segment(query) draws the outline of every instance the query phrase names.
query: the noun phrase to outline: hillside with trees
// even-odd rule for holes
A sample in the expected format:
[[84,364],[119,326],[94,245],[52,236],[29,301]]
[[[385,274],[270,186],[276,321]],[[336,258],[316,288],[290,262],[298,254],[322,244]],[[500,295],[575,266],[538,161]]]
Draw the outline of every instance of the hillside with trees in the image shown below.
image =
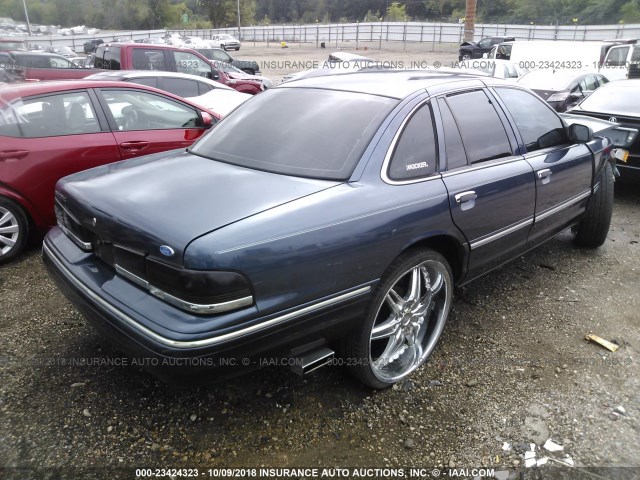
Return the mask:
[[[237,0],[82,0],[26,0],[31,21],[38,24],[63,26],[84,25],[106,29],[213,28],[237,25]],[[465,0],[408,0],[395,2],[387,0],[240,0],[240,16],[242,25],[267,24],[289,24],[367,21],[403,21],[407,20],[445,22],[456,22],[465,15]],[[545,25],[640,23],[640,0],[478,0],[477,22],[494,23],[540,24]],[[17,20],[24,20],[23,0],[0,0],[0,17],[10,17]]]

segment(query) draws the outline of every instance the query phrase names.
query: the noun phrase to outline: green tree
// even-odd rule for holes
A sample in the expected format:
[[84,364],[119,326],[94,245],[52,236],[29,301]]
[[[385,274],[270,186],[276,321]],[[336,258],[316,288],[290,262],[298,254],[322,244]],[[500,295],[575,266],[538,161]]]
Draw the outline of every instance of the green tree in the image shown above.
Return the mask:
[[407,18],[406,6],[397,2],[392,2],[389,6],[386,12],[386,20],[392,22],[405,21]]

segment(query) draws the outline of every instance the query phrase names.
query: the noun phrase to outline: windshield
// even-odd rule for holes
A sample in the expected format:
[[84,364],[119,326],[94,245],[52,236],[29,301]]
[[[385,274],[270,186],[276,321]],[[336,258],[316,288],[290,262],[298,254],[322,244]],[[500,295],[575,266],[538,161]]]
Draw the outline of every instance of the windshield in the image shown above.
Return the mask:
[[519,83],[529,88],[539,90],[545,90],[560,91],[568,89],[571,82],[575,80],[576,75],[572,73],[568,73],[558,72],[554,73],[544,70],[535,70],[525,75],[518,80]]
[[625,114],[637,117],[640,110],[640,95],[636,95],[640,86],[640,82],[625,80],[620,80],[606,85],[596,90],[580,104],[580,107],[586,111]]
[[315,89],[293,88],[278,88],[264,92],[245,103],[217,125],[211,132],[189,150],[197,155],[245,167],[277,173],[321,179],[347,180],[378,127],[399,101],[390,98],[358,93]]

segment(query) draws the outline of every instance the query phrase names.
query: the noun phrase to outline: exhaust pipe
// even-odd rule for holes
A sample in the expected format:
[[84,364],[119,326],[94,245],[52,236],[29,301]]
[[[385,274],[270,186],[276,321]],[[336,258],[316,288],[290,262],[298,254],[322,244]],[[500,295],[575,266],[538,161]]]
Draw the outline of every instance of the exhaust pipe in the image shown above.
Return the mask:
[[291,357],[290,367],[293,372],[301,376],[305,376],[318,369],[324,366],[331,364],[335,356],[335,352],[327,347],[323,347],[310,351],[306,352],[297,356]]

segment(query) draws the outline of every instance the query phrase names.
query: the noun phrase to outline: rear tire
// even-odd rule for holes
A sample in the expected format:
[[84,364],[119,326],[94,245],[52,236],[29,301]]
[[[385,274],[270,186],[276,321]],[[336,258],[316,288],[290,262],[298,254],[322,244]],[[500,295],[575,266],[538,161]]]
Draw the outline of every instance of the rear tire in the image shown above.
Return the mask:
[[8,262],[18,256],[27,244],[29,233],[29,223],[28,218],[23,209],[16,202],[4,197],[0,197],[0,264]]
[[432,352],[441,334],[449,312],[453,288],[452,272],[445,258],[434,250],[414,250],[402,254],[391,264],[381,279],[362,325],[345,340],[345,360],[354,375],[365,385],[375,388],[386,388],[406,378],[425,362]]
[[585,216],[577,226],[574,241],[576,245],[588,248],[597,248],[604,244],[609,230],[613,210],[614,192],[614,178],[611,164],[607,162],[601,173],[600,186],[589,202]]

